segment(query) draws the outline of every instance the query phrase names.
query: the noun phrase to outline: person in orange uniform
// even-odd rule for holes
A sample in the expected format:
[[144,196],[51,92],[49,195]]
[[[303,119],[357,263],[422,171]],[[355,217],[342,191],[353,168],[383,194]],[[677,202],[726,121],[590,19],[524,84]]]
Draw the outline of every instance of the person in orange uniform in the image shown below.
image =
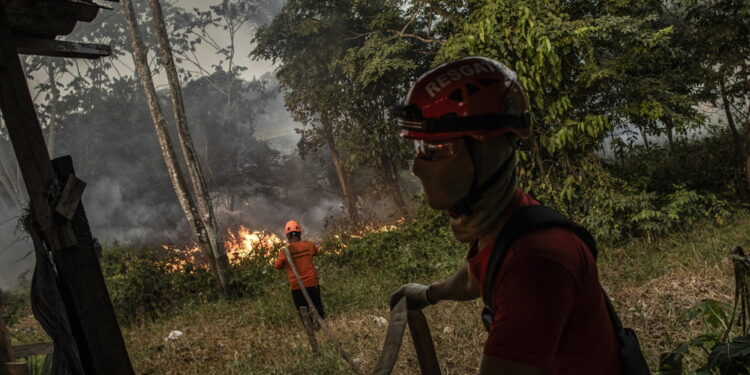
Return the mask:
[[[322,303],[318,281],[317,272],[313,262],[313,256],[317,255],[318,251],[316,246],[310,242],[301,240],[301,229],[298,222],[291,220],[286,223],[285,227],[285,231],[289,244],[289,252],[305,288],[322,319],[325,315]],[[312,310],[305,299],[292,270],[288,265],[287,258],[283,249],[278,255],[274,267],[279,270],[286,268],[294,303],[298,312],[300,307],[305,306],[311,313]]]

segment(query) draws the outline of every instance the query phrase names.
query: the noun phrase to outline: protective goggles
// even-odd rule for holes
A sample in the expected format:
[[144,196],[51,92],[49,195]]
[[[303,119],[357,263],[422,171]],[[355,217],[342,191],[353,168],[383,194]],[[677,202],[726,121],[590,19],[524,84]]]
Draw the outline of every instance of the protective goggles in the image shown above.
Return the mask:
[[400,127],[405,130],[413,131],[430,134],[475,131],[493,131],[507,128],[520,130],[530,128],[531,124],[530,112],[526,111],[520,116],[504,114],[495,114],[466,116],[460,117],[454,113],[446,114],[438,118],[423,118],[421,109],[412,103],[410,105],[398,106],[391,109],[391,113],[397,120]]
[[453,138],[455,139],[439,140],[424,140],[420,139],[414,140],[417,156],[418,157],[426,160],[435,161],[443,160],[451,157],[457,154],[463,146],[464,138]]

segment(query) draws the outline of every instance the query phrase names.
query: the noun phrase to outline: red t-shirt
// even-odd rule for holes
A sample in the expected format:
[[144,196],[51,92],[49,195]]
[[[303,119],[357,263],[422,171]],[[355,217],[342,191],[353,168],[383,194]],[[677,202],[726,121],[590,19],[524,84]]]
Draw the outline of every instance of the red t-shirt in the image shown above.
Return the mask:
[[[621,373],[618,353],[619,345],[608,313],[598,278],[596,262],[586,245],[572,232],[558,227],[538,230],[522,236],[511,246],[495,279],[492,291],[495,316],[484,349],[484,355],[544,369],[551,375],[617,375]],[[469,269],[482,288],[493,242],[478,252],[476,241],[468,254]],[[501,220],[506,220],[517,208],[540,203],[518,189],[516,195]]]

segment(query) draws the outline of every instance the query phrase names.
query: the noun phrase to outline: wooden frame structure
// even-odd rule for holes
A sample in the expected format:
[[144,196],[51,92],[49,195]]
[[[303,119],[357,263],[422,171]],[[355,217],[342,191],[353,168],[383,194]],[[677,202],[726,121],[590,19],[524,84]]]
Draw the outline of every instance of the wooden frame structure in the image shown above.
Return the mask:
[[[51,161],[18,54],[28,54],[95,59],[111,54],[109,46],[57,41],[56,36],[69,34],[79,21],[88,22],[94,19],[101,8],[108,8],[92,0],[0,0],[0,106],[30,200],[29,221],[39,230],[32,234],[37,254],[46,254],[53,265],[57,284],[80,358],[84,374],[129,375],[134,373],[104,280],[95,249],[95,244],[80,197],[86,184],[76,178],[71,157],[63,157]],[[4,364],[0,363],[0,373],[4,372]]]

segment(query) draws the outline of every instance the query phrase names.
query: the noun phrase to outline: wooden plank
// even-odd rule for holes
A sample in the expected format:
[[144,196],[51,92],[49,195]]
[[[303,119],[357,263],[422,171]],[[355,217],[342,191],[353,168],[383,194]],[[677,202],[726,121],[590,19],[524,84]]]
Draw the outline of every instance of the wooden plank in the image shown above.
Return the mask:
[[[44,19],[53,19],[75,21],[90,22],[95,18],[102,7],[90,1],[72,0],[37,0],[33,1],[25,0],[5,0],[7,13],[11,16],[15,16]],[[12,19],[10,21],[11,29],[16,29],[15,24],[16,20]]]
[[[71,222],[56,216],[48,198],[60,196],[63,186],[59,181],[66,181],[68,175],[74,174],[70,157],[56,159],[57,168],[53,168],[21,65],[2,0],[0,3],[0,60],[6,61],[6,65],[0,68],[0,104],[10,138],[30,197],[31,213],[41,229],[46,244],[51,248],[59,280],[59,287],[81,356],[81,360],[86,374],[130,375],[134,374],[104,281],[83,205],[79,205]],[[66,224],[71,224],[76,240],[76,246],[65,246]]]
[[8,371],[9,375],[29,375],[30,373],[28,364],[24,362],[10,362],[6,364],[7,366]]
[[106,45],[61,41],[47,39],[43,38],[21,37],[16,37],[15,41],[17,48],[19,54],[61,57],[95,59],[112,55],[111,47]]
[[82,195],[86,185],[86,183],[75,176],[76,175],[69,175],[61,196],[54,210],[68,220],[71,220],[77,208],[81,201]]
[[91,3],[98,5],[101,9],[111,10],[115,9],[103,1],[117,2],[117,0],[91,0]]
[[[68,312],[72,330],[76,337],[85,371],[92,374],[133,375],[134,373],[105,283],[95,248],[94,239],[90,231],[83,204],[79,204],[71,223],[78,243],[76,246],[53,252],[53,256],[60,282],[60,290],[64,300],[70,305]],[[75,173],[70,155],[53,159],[52,163],[59,179]]]
[[0,364],[7,362],[12,362],[16,358],[14,354],[13,348],[11,344],[11,338],[5,322],[3,317],[4,313],[2,306],[0,306]]
[[56,183],[56,178],[50,162],[43,136],[22,68],[17,55],[16,49],[5,20],[6,16],[0,0],[0,60],[6,62],[0,69],[0,105],[11,142],[22,173],[23,179],[27,187],[35,217],[47,231],[48,241],[54,241],[54,237],[51,229],[53,216],[51,208],[47,202],[48,189]]
[[13,346],[13,350],[16,358],[21,358],[30,356],[35,355],[43,355],[52,354],[54,350],[54,344],[51,342],[45,342],[41,343],[19,345]]

